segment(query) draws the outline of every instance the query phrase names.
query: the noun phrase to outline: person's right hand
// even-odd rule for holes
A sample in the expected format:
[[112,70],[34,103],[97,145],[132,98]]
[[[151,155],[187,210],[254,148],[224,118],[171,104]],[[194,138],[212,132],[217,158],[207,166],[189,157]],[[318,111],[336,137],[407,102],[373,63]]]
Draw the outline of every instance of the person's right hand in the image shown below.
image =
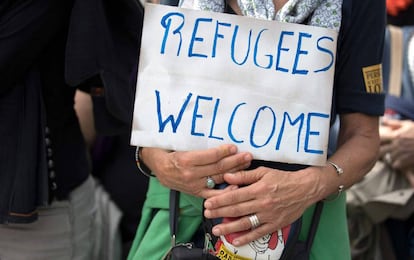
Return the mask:
[[141,148],[141,159],[153,172],[162,185],[192,195],[207,198],[233,188],[230,186],[223,190],[215,189],[209,189],[206,185],[207,177],[211,177],[217,185],[224,182],[223,177],[223,173],[233,172],[247,168],[250,164],[253,158],[251,154],[246,152],[238,153],[236,145],[221,145],[221,146],[204,150],[190,151],[174,151],[172,152],[156,148]]

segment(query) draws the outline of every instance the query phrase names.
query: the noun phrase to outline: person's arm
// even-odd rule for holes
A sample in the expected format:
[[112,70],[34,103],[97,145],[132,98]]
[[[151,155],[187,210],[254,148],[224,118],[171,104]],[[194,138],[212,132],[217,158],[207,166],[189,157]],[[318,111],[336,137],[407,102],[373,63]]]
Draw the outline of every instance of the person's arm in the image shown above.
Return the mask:
[[88,147],[90,149],[92,148],[96,138],[96,131],[94,123],[93,108],[92,98],[91,98],[90,94],[80,90],[77,90],[75,95],[74,102],[74,106],[79,122],[83,136]]
[[10,3],[1,10],[0,23],[0,77],[2,80],[0,86],[0,95],[9,89],[20,80],[23,80],[24,75],[27,71],[41,56],[43,51],[48,45],[56,34],[60,32],[68,21],[72,3],[72,0],[57,1],[49,0],[25,1],[21,0]]

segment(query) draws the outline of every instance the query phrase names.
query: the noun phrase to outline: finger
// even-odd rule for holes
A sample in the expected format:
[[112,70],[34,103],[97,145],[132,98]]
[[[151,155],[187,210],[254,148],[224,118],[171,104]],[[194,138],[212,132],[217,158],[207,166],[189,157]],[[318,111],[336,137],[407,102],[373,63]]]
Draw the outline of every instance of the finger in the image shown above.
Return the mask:
[[247,169],[251,164],[251,162],[253,158],[251,155],[252,154],[246,154],[244,158],[244,163],[242,164],[240,164],[233,168],[226,171],[228,173],[235,173],[239,171]]
[[379,127],[379,131],[381,143],[382,144],[386,143],[393,139],[393,131],[390,127],[382,125]]
[[224,144],[226,145],[221,145],[217,147],[204,150],[199,150],[191,151],[192,155],[196,158],[194,161],[194,165],[197,166],[207,165],[213,163],[214,163],[226,157],[237,153],[237,147],[234,145],[228,144]]
[[412,138],[413,136],[413,122],[410,120],[404,120],[402,121],[401,122],[401,127],[396,130],[395,133],[396,137],[405,137]]
[[[238,217],[247,215],[251,214],[256,211],[257,211],[257,207],[258,205],[257,200],[249,199],[251,200],[246,201],[229,204],[228,205],[215,208],[209,208],[205,207],[204,215],[208,218],[231,217]],[[209,201],[208,203],[206,200],[205,205],[208,205]],[[222,194],[221,193],[220,197],[224,195]],[[229,193],[225,193],[225,194],[229,194],[230,192]]]
[[265,173],[264,171],[260,171],[260,169],[254,169],[256,170],[243,171],[239,171],[232,174],[226,174],[224,175],[224,179],[227,183],[231,184],[240,185],[248,185],[254,183],[255,183],[263,177]]
[[276,230],[275,225],[273,224],[262,224],[256,228],[252,229],[252,225],[248,216],[242,218],[232,221],[225,223],[219,224],[213,227],[212,231],[215,236],[225,235],[234,233],[238,234],[237,238],[231,243],[237,246],[241,246],[250,242],[258,239],[269,234],[269,230]]
[[253,229],[247,232],[244,232],[234,240],[233,239],[233,244],[236,246],[241,246],[247,244],[252,241],[256,240],[265,236],[269,234],[269,230],[276,230],[272,225],[268,224],[264,224],[255,229]]
[[247,168],[250,164],[253,158],[250,153],[238,153],[240,154],[235,154],[224,158],[218,161],[214,161],[214,162],[210,164],[202,165],[197,166],[197,170],[196,174],[200,177],[203,177],[217,175],[217,183],[221,183],[224,182],[222,173],[224,173]]
[[[237,147],[233,145],[221,145],[219,147],[201,150],[185,151],[181,151],[172,152],[169,154],[171,157],[171,161],[174,167],[179,170],[192,169],[195,167],[209,165],[216,163],[222,159],[227,156],[232,155],[237,153]],[[213,171],[208,174],[211,175],[217,172]]]
[[383,117],[381,121],[381,123],[383,126],[387,126],[393,129],[396,129],[402,126],[402,121],[400,120],[394,119],[387,117]]
[[227,234],[243,232],[244,231],[249,230],[253,227],[249,219],[249,216],[245,216],[237,219],[232,219],[231,221],[227,221],[219,224],[213,227],[212,231],[215,236],[225,235]]
[[232,210],[238,210],[237,208],[237,204],[248,201],[254,199],[255,195],[253,191],[251,191],[251,187],[242,187],[222,194],[218,196],[210,198],[209,199],[205,201],[204,205],[206,209],[210,210],[214,210],[223,207],[229,206],[233,206]]

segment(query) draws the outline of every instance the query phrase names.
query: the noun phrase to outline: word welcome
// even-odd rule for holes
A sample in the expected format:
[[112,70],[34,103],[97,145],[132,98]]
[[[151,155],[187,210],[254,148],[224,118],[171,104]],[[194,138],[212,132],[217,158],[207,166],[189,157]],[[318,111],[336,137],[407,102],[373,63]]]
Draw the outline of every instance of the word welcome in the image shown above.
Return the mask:
[[[296,115],[292,115],[287,111],[282,111],[283,117],[280,119],[277,118],[275,108],[265,105],[261,106],[257,110],[246,108],[249,104],[246,102],[241,102],[235,105],[226,121],[225,122],[216,123],[217,116],[220,111],[221,99],[208,96],[195,95],[191,92],[185,98],[175,115],[168,111],[163,111],[163,104],[160,91],[155,90],[155,94],[157,107],[158,129],[160,133],[171,130],[173,134],[180,131],[180,125],[184,115],[190,116],[191,126],[189,135],[221,140],[226,140],[238,144],[248,141],[251,147],[256,148],[261,148],[270,145],[271,140],[275,139],[274,150],[280,150],[283,142],[284,132],[290,131],[289,137],[294,130],[297,136],[296,141],[296,151],[299,152],[300,146],[304,147],[303,152],[308,153],[323,154],[323,150],[312,149],[308,146],[310,137],[320,137],[317,124],[313,125],[312,122],[316,122],[320,123],[320,119],[329,121],[329,114],[314,112],[301,113]],[[248,128],[249,136],[245,136],[241,137],[234,134],[234,129],[241,127]],[[245,113],[253,113],[253,120],[242,125],[233,123],[239,119],[249,118]],[[260,144],[255,140],[256,133],[260,133],[263,140],[262,133],[267,131],[267,137]],[[199,130],[197,126],[201,120],[204,124],[210,127]],[[185,113],[188,109],[189,103],[194,103],[193,110],[186,114]],[[291,142],[284,142],[286,149],[293,145]],[[227,136],[218,135],[217,132],[225,133]],[[264,116],[271,120],[260,120]],[[303,135],[304,144],[299,143]],[[206,110],[202,108],[207,108],[208,113],[199,112]],[[277,127],[278,120],[281,120],[280,126]],[[219,127],[223,127],[217,131]],[[209,107],[211,111],[208,111]],[[259,120],[261,124],[258,124]]]

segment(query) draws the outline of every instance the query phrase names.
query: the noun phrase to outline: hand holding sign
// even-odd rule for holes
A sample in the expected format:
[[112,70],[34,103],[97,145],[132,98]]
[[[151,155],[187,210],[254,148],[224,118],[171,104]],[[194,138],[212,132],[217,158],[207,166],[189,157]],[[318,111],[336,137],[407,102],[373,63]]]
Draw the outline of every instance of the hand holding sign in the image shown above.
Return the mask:
[[171,152],[156,148],[147,148],[143,150],[148,163],[156,174],[159,181],[164,185],[173,189],[181,191],[195,196],[207,198],[216,195],[218,195],[224,191],[220,190],[211,189],[206,186],[206,181],[208,177],[212,178],[215,184],[220,184],[224,182],[223,177],[224,173],[233,172],[247,168],[250,164],[252,157],[250,153],[242,152],[238,153],[236,145],[221,145],[221,146],[213,148],[188,152]]

